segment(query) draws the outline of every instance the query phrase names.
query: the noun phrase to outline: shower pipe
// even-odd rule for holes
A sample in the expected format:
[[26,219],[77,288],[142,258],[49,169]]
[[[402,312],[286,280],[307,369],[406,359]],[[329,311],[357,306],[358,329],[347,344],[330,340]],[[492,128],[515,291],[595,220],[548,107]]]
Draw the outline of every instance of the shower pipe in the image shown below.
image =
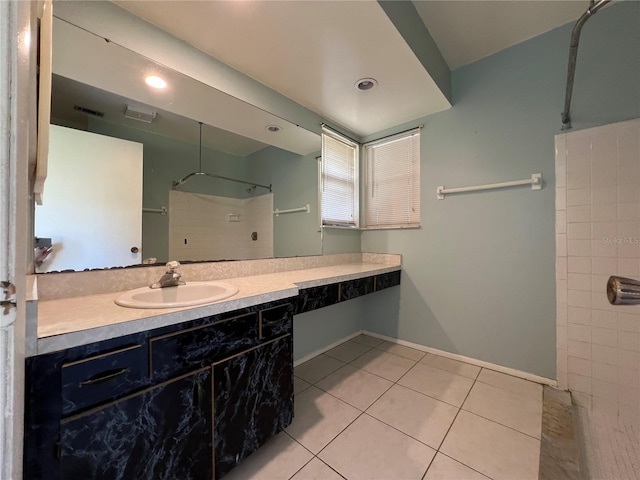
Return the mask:
[[571,128],[571,124],[570,109],[577,57],[579,41],[582,28],[588,19],[593,15],[601,8],[612,0],[601,0],[597,1],[591,0],[589,8],[586,11],[578,20],[572,30],[569,53],[569,61],[567,75],[567,80],[565,97],[564,110],[562,114],[562,130],[566,130]]

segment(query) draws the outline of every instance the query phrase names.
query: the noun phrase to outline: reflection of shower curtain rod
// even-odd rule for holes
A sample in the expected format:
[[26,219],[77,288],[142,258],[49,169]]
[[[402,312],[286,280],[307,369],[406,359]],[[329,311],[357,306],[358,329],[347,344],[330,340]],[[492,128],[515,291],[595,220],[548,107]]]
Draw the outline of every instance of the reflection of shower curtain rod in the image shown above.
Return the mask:
[[191,173],[179,180],[172,182],[172,189],[175,190],[179,186],[185,183],[189,179],[194,176],[198,176],[203,175],[212,178],[216,178],[243,184],[250,185],[249,193],[258,186],[266,189],[270,192],[272,192],[272,188],[271,184],[268,186],[236,179],[215,174],[207,173],[202,170],[202,131],[203,123],[199,121],[199,171]]
[[272,185],[268,185],[268,186],[236,179],[215,174],[208,173],[200,171],[198,172],[193,172],[184,177],[178,181],[172,182],[172,189],[175,190],[179,186],[185,183],[189,179],[194,176],[204,175],[212,178],[216,178],[248,185],[252,187],[261,187],[266,189],[270,192],[272,192]]

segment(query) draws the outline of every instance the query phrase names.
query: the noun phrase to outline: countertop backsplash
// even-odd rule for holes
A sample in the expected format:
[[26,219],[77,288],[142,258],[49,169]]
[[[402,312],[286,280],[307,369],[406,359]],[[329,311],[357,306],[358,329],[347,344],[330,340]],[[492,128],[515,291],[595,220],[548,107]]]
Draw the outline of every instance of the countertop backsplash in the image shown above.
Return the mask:
[[[181,265],[180,270],[185,281],[199,281],[216,280],[322,267],[345,264],[366,263],[377,263],[384,264],[397,262],[400,255],[367,253],[342,254],[250,260],[189,263]],[[75,272],[65,272],[34,275],[37,282],[37,298],[30,295],[29,300],[47,300],[76,297],[128,290],[152,284],[167,270],[163,265],[135,268],[122,268]]]

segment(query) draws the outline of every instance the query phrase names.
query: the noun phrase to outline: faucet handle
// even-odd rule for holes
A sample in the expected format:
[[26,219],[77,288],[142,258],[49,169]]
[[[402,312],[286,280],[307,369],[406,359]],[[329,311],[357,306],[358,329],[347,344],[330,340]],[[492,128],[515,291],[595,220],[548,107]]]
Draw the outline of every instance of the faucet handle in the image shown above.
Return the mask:
[[180,263],[177,261],[171,261],[167,263],[166,262],[167,272],[168,273],[173,273],[177,271],[180,266]]

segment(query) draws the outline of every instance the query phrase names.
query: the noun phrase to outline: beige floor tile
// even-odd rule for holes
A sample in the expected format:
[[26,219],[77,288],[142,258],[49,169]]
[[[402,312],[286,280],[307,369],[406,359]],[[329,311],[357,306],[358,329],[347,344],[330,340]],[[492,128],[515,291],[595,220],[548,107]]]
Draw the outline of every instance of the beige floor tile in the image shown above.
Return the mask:
[[345,366],[333,373],[316,384],[317,387],[361,410],[365,410],[393,385],[393,383],[376,375],[349,365]]
[[481,369],[480,367],[434,354],[428,354],[422,358],[421,362],[430,366],[442,369],[463,376],[473,379],[476,379]]
[[375,349],[368,352],[362,356],[351,362],[352,365],[394,382],[404,375],[417,362]]
[[418,361],[426,355],[426,353],[403,345],[393,343],[391,342],[385,341],[379,345],[375,347],[380,350],[400,356],[411,360]]
[[298,377],[294,376],[294,395],[296,395],[300,393],[312,385]]
[[519,378],[491,370],[483,368],[478,377],[477,380],[481,382],[486,383],[505,390],[542,401],[542,385]]
[[473,387],[462,408],[466,410],[539,439],[541,435],[542,413],[542,403],[533,398],[508,391],[480,382],[476,382]]
[[343,480],[343,477],[338,474],[323,462],[316,457],[313,459],[298,472],[291,480]]
[[331,357],[347,363],[351,362],[371,349],[371,346],[351,340],[341,344],[324,353]]
[[488,480],[488,477],[440,453],[438,453],[429,468],[423,480]]
[[540,441],[504,426],[462,410],[458,415],[440,450],[444,454],[486,475],[495,480],[538,480]]
[[362,334],[358,336],[353,338],[352,340],[356,342],[364,344],[369,346],[374,347],[382,343],[384,341],[373,336]]
[[312,454],[285,433],[281,432],[262,447],[252,454],[225,476],[225,480],[238,480],[253,479],[276,480],[280,479],[287,480],[313,458]]
[[395,384],[367,410],[368,414],[428,445],[437,450],[458,413],[458,408],[409,389]]
[[457,407],[461,406],[465,399],[474,382],[471,379],[420,363],[418,363],[404,376],[397,383],[402,385],[448,403]]
[[312,386],[297,396],[295,403],[295,413],[293,422],[285,431],[310,451],[316,454],[332,440],[359,415],[360,411],[344,402],[317,388]]
[[385,424],[367,415],[363,414],[320,453],[319,458],[349,480],[396,479],[421,479],[435,454],[434,450]]
[[304,363],[297,366],[294,370],[294,375],[309,383],[313,384],[342,367],[345,363],[334,358],[321,354]]
[[454,460],[439,452],[436,455],[423,480],[492,480],[486,476],[455,460]]

